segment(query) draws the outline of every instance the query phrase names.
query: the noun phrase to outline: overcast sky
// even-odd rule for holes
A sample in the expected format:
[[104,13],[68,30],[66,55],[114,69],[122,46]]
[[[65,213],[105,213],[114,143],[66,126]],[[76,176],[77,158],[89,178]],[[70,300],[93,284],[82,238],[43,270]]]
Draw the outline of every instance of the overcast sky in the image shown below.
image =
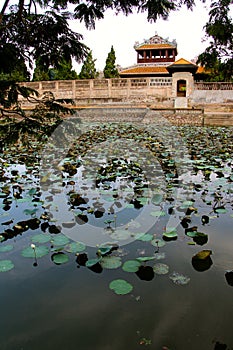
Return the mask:
[[[205,8],[205,5],[197,1],[197,5],[192,12],[184,7],[178,12],[172,12],[167,21],[159,20],[155,23],[148,23],[146,14],[134,14],[127,17],[121,14],[117,16],[110,11],[106,12],[104,19],[97,22],[95,30],[86,30],[85,26],[76,21],[71,22],[72,29],[84,35],[84,43],[93,51],[93,57],[96,61],[95,65],[98,70],[104,69],[107,56],[110,51],[112,44],[116,53],[116,63],[124,68],[136,64],[137,55],[133,47],[136,41],[142,42],[151,37],[157,32],[161,37],[171,40],[176,39],[178,47],[178,54],[177,58],[183,58],[190,60],[194,58],[204,51],[207,43],[203,41],[204,33],[203,28],[208,19],[208,9]],[[82,65],[75,64],[74,67],[79,74]]]

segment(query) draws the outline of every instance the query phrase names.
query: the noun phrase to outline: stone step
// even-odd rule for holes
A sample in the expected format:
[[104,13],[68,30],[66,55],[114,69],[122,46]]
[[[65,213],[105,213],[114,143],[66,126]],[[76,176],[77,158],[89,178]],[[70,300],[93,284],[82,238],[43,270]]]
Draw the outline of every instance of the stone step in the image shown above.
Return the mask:
[[233,126],[233,113],[225,113],[221,112],[215,113],[206,113],[205,111],[204,115],[203,120],[204,125],[215,126]]

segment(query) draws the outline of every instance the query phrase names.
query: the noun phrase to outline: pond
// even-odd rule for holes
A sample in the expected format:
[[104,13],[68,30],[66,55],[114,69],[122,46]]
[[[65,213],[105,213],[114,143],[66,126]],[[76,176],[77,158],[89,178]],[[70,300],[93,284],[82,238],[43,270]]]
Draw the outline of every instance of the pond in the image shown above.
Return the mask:
[[11,134],[2,136],[0,179],[0,301],[1,305],[0,336],[0,350],[77,350],[136,350],[144,348],[158,350],[233,349],[232,321],[233,299],[233,147],[232,142],[233,128],[176,126],[161,122],[153,124],[132,123],[86,123],[74,118],[62,122],[50,135],[31,134],[26,129],[15,137]]

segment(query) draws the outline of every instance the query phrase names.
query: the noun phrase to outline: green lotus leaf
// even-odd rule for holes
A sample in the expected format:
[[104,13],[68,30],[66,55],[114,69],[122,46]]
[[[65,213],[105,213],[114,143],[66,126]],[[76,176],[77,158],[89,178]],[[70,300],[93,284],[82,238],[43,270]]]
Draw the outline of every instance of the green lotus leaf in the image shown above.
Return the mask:
[[63,246],[67,245],[70,241],[65,235],[61,234],[57,234],[53,237],[52,242],[55,245],[61,246],[62,244]]
[[152,245],[156,247],[162,247],[166,244],[165,241],[160,239],[154,238],[151,242]]
[[167,238],[174,238],[178,237],[177,232],[175,231],[171,232],[167,232],[163,233],[163,236]]
[[169,266],[165,264],[161,263],[158,263],[154,265],[153,269],[156,274],[158,274],[163,275],[168,273],[169,271]]
[[48,254],[49,252],[49,248],[46,246],[36,246],[34,250],[31,246],[24,248],[21,253],[22,256],[28,258],[40,258]]
[[203,250],[199,252],[193,256],[193,259],[196,260],[203,260],[209,258],[212,253],[212,251],[210,250]]
[[91,267],[99,263],[102,259],[102,256],[101,258],[89,259],[90,260],[86,261],[85,266],[87,267]]
[[160,252],[156,253],[155,254],[155,258],[158,260],[164,259],[166,256],[164,252],[158,253]]
[[46,243],[50,241],[51,241],[51,236],[50,234],[42,233],[40,234],[38,234],[32,237],[31,240],[34,243],[42,243],[40,244]]
[[180,285],[185,285],[189,283],[190,279],[190,278],[186,276],[176,272],[173,272],[169,277],[175,284]]
[[25,215],[31,215],[31,216],[35,214],[38,209],[36,208],[32,209],[26,209],[23,211]]
[[68,262],[69,260],[68,256],[65,253],[61,252],[57,252],[59,253],[54,253],[51,257],[51,259],[54,263],[58,265],[63,264]]
[[5,272],[9,271],[14,268],[14,265],[12,261],[10,260],[0,260],[0,272]]
[[154,195],[153,195],[152,199],[152,203],[156,205],[159,205],[163,200],[163,195],[158,193]]
[[151,257],[147,256],[146,257],[142,256],[144,257],[137,257],[136,260],[140,262],[145,262],[150,261],[155,259],[155,256],[149,256]]
[[128,282],[125,280],[121,279],[117,279],[112,281],[111,281],[109,285],[109,288],[114,291],[117,295],[124,295],[129,293],[133,290],[133,286]]
[[80,242],[73,242],[65,246],[64,250],[70,253],[78,253],[84,251],[86,249],[86,245],[84,243]]
[[6,246],[1,246],[0,248],[0,252],[8,252],[12,250],[13,249],[13,245],[4,245]]
[[151,216],[156,217],[161,217],[166,215],[167,214],[163,211],[152,211],[150,214]]
[[216,213],[223,214],[227,213],[227,209],[223,208],[218,208],[214,210]]
[[122,264],[121,258],[120,257],[112,256],[106,256],[102,258],[100,263],[103,268],[110,269],[115,269],[121,266]]
[[153,239],[153,235],[151,234],[143,234],[143,235],[138,237],[137,239],[141,241],[147,242],[152,240]]
[[129,261],[125,261],[122,267],[123,270],[127,272],[137,272],[139,268],[141,265],[140,261],[136,260],[127,260]]

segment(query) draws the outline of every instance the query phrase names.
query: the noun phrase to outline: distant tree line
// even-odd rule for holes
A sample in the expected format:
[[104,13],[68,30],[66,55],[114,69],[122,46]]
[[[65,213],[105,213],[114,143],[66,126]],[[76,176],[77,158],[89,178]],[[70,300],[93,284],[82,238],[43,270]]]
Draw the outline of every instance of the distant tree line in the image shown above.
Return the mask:
[[[13,113],[23,115],[19,97],[36,100],[39,104],[34,112],[37,119],[39,113],[45,110],[48,115],[53,117],[60,108],[64,114],[63,104],[58,105],[54,96],[48,95],[43,99],[36,91],[22,86],[17,82],[31,79],[29,72],[34,70],[33,80],[60,79],[87,79],[99,76],[95,66],[95,60],[90,49],[83,42],[83,36],[70,28],[69,21],[74,20],[84,23],[88,29],[94,29],[96,21],[103,18],[107,10],[112,10],[115,14],[122,13],[126,16],[135,12],[146,13],[149,22],[155,22],[158,18],[167,19],[172,11],[178,11],[182,6],[186,6],[191,11],[195,5],[195,0],[105,0],[98,1],[87,0],[0,0],[0,118]],[[207,79],[218,81],[233,81],[233,23],[230,15],[233,4],[233,0],[214,0],[209,3],[209,19],[205,27],[206,38],[210,43],[206,50],[199,56],[198,62],[204,66],[209,73]],[[118,73],[115,64],[115,53],[113,47],[107,56],[105,68],[103,72],[105,77],[116,77]],[[72,61],[84,64],[79,75],[72,69]],[[206,1],[201,0],[204,8]],[[50,108],[55,108],[53,113]]]
[[[81,79],[94,79],[100,75],[95,66],[96,59],[93,58],[92,50],[88,50],[87,56],[84,61],[79,74],[73,69],[71,59],[67,59],[63,58],[58,62],[56,66],[51,67],[47,67],[44,63],[42,59],[38,58],[35,63],[35,66],[32,78],[32,81],[66,80]],[[19,82],[26,81],[30,81],[30,74],[26,65],[23,58],[18,58],[15,54],[14,47],[9,46],[8,49],[11,52],[2,51],[2,55],[9,54],[10,61],[13,58],[11,65],[4,66],[5,56],[1,58],[1,51],[0,54],[0,80],[14,80]],[[111,46],[111,50],[108,54],[103,72],[105,78],[115,78],[119,76],[118,70],[116,66],[116,55],[113,46]]]

